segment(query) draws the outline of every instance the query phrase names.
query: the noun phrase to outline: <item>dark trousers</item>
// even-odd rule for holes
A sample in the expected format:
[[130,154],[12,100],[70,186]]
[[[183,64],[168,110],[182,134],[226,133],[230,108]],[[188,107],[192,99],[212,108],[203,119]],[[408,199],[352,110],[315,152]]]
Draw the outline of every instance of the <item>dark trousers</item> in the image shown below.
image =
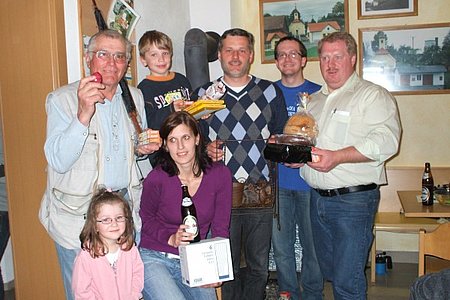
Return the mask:
[[[8,212],[6,211],[0,211],[0,261],[3,256],[5,250],[8,243],[9,238],[10,234],[9,225],[9,221]],[[4,285],[3,278],[1,272],[1,267],[0,270],[0,300],[4,300]]]
[[[269,253],[273,218],[271,209],[246,209],[245,212],[237,210],[232,212],[230,230],[230,241],[233,264],[234,276],[234,280],[224,283],[222,287],[222,296],[224,300],[263,300],[265,296],[265,289],[268,277],[268,257]],[[246,273],[244,277],[240,269],[241,253],[244,254],[246,265]]]
[[420,277],[414,281],[410,288],[410,300],[445,299],[450,299],[450,289],[449,285],[450,279],[450,269],[445,269],[437,273],[431,273]]

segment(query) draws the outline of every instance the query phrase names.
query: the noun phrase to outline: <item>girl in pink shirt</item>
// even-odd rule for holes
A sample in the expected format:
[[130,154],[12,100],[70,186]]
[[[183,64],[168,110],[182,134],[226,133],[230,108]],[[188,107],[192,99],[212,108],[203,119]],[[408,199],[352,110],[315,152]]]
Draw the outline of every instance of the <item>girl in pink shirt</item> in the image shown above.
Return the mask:
[[85,224],[80,235],[82,249],[75,260],[72,283],[72,289],[77,300],[87,299],[132,300],[141,299],[144,279],[144,267],[137,248],[134,244],[132,216],[128,203],[117,193],[111,192],[102,188],[93,198],[88,209]]

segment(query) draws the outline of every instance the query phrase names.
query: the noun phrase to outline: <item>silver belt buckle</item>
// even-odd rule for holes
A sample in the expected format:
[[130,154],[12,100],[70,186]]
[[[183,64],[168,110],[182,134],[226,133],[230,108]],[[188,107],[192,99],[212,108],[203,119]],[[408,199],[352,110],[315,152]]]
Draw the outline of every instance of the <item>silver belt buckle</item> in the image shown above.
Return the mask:
[[180,259],[179,255],[171,254],[173,253],[163,252],[159,252],[162,254],[167,258],[172,259]]
[[177,255],[170,253],[166,253],[166,257],[170,259],[180,259],[180,257],[181,256]]

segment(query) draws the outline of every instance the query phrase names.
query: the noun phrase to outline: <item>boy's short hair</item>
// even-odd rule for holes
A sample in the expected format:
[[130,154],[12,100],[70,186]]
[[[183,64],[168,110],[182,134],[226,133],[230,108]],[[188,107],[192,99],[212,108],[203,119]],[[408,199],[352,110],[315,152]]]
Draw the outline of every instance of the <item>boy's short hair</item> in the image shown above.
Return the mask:
[[145,52],[147,51],[150,46],[154,44],[158,49],[161,49],[168,50],[172,56],[173,52],[173,47],[172,42],[169,36],[164,33],[160,32],[156,30],[152,30],[144,33],[140,39],[138,45],[139,53],[141,57],[145,56]]

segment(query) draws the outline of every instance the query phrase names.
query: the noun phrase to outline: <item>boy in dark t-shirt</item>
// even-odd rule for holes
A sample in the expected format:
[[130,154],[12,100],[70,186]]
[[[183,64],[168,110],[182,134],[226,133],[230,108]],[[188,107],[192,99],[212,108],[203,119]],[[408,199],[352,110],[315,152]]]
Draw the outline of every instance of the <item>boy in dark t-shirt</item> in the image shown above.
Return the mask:
[[191,86],[188,80],[184,75],[170,71],[172,62],[173,48],[171,39],[165,34],[155,30],[145,32],[140,39],[138,44],[141,63],[150,70],[150,74],[139,83],[138,87],[142,92],[144,96],[146,115],[149,128],[159,130],[161,124],[170,113],[174,111],[179,111],[193,102],[189,101],[189,95],[191,91]]
[[[159,130],[161,125],[170,113],[181,110],[187,106],[192,104],[192,101],[188,101],[191,90],[191,86],[188,80],[184,75],[170,71],[172,63],[173,48],[171,39],[165,34],[154,29],[143,34],[138,43],[140,58],[141,63],[150,70],[150,74],[136,86],[142,91],[144,98],[147,123],[149,129]],[[157,152],[149,156],[151,164],[155,167]]]

